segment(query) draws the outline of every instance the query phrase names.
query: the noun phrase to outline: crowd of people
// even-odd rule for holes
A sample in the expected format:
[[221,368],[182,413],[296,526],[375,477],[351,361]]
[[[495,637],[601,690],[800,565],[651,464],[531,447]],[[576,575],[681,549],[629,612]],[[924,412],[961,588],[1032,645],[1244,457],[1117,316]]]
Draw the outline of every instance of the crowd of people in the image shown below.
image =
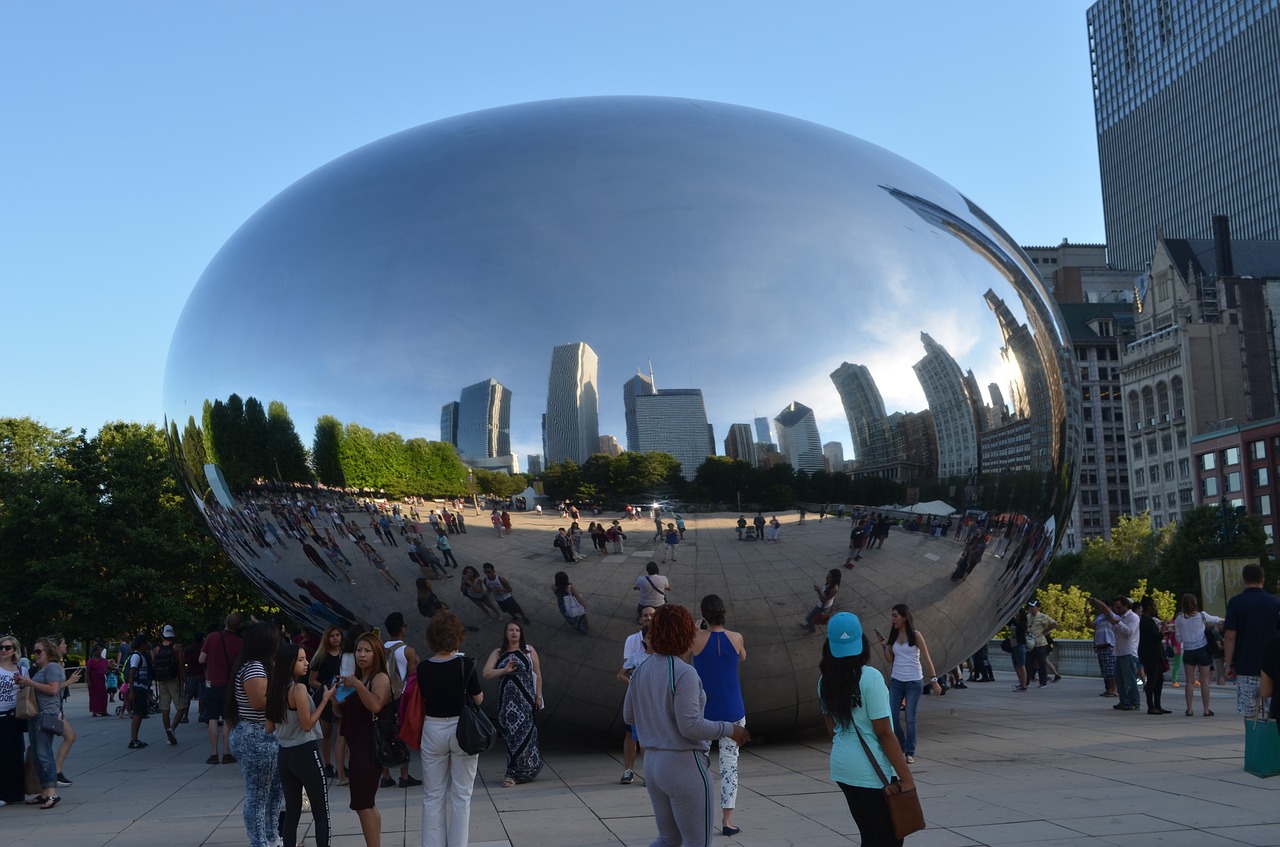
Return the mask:
[[[327,847],[333,827],[329,791],[344,786],[367,846],[381,841],[378,790],[423,788],[423,845],[466,845],[478,757],[460,749],[455,732],[466,707],[483,703],[481,679],[497,684],[497,722],[507,751],[502,787],[512,788],[536,779],[544,768],[536,719],[544,704],[542,665],[514,587],[492,564],[457,566],[446,536],[466,532],[459,513],[423,520],[441,527],[445,543],[426,555],[411,522],[375,515],[366,528],[385,545],[401,539],[420,562],[419,610],[430,601],[424,658],[406,643],[406,620],[394,611],[377,631],[362,621],[330,626],[314,640],[270,622],[242,622],[236,614],[184,646],[170,626],[156,640],[142,633],[113,649],[97,643],[86,658],[90,715],[105,718],[118,698],[117,714],[131,719],[129,750],[145,749],[144,720],[159,711],[165,740],[172,745],[179,725],[195,720],[207,727],[210,765],[238,765],[244,784],[243,820],[250,847],[297,846],[307,797],[317,845]],[[751,739],[739,671],[747,656],[746,638],[728,626],[731,610],[720,595],[702,596],[697,619],[674,600],[675,588],[661,566],[675,561],[685,527],[662,520],[654,525],[665,554],[635,578],[637,630],[626,639],[618,679],[625,683],[622,784],[645,783],[661,844],[708,844],[713,834],[738,835],[739,751]],[[858,616],[838,609],[842,568],[830,568],[802,625],[810,633],[825,625],[817,691],[831,739],[830,775],[845,797],[864,844],[896,844],[882,789],[887,778],[913,788],[920,696],[965,687],[961,668],[937,669],[908,604],[894,604],[869,639]],[[1225,676],[1236,681],[1238,714],[1253,715],[1280,670],[1280,640],[1274,639],[1280,600],[1262,590],[1262,568],[1248,566],[1243,594],[1231,599],[1224,619],[1202,612],[1194,595],[1185,594],[1173,619],[1161,621],[1150,598],[1095,600],[1094,645],[1105,689],[1118,711],[1136,710],[1141,687],[1149,714],[1169,714],[1161,698],[1171,659],[1186,669],[1186,715],[1191,716],[1198,686],[1203,715],[1210,718],[1215,639],[1220,644]],[[79,679],[63,671],[66,641],[57,636],[39,639],[27,661],[16,638],[0,635],[0,800],[53,809],[67,780],[62,767],[76,736],[63,706],[67,686]],[[1062,679],[1051,659],[1055,623],[1032,599],[1010,622],[1009,649],[1021,692]],[[403,763],[397,778],[374,759],[376,723],[396,719],[410,685],[422,710],[421,780]],[[431,591],[432,573],[458,568],[460,590],[486,619],[502,625],[498,642],[481,662],[461,654],[471,628]],[[557,571],[550,587],[568,629],[590,634],[585,597],[566,571]],[[854,513],[847,565],[884,543],[883,516]],[[619,523],[591,522],[586,534],[601,556],[620,549],[625,536]],[[577,520],[556,535],[566,562],[583,558]],[[20,764],[28,744],[38,765],[40,791],[28,799]],[[39,717],[21,723],[13,717],[13,703],[27,687],[34,692]],[[995,680],[985,648],[968,662],[969,681]],[[510,531],[509,516],[495,510],[490,518],[498,536]],[[61,720],[62,740],[43,730],[45,715]],[[871,666],[871,644],[878,644],[887,672]],[[779,536],[759,513],[767,541]],[[347,521],[348,533],[365,529]]]

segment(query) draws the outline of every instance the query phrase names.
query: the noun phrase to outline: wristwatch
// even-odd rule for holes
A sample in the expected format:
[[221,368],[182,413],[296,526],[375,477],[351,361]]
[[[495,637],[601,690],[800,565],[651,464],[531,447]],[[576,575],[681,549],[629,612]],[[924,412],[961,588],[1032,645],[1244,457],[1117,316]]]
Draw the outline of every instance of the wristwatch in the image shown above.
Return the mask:
[[937,677],[931,677],[929,681],[931,682],[929,683],[935,683],[939,680],[938,679]]

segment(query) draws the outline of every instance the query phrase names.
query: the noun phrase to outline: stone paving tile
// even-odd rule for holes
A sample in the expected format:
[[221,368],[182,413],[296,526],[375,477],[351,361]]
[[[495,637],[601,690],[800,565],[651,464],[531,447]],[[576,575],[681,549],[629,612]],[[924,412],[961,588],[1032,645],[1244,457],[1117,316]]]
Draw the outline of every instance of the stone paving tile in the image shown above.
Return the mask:
[[[1024,842],[1053,847],[1280,845],[1280,779],[1260,780],[1242,771],[1242,728],[1229,705],[1229,689],[1214,689],[1219,720],[1113,712],[1096,693],[1096,680],[1068,679],[1043,691],[1015,694],[1002,682],[922,701],[919,758],[915,770],[929,826],[907,842],[918,847],[963,847]],[[181,727],[176,748],[157,744],[128,753],[126,721],[77,719],[80,738],[66,767],[76,781],[52,813],[18,807],[0,809],[2,841],[29,847],[216,847],[245,844],[240,808],[243,788],[237,767],[203,765],[208,740],[198,728]],[[472,806],[471,843],[477,847],[648,845],[656,834],[644,786],[619,786],[620,749],[599,750],[561,739],[544,739],[545,770],[536,782],[511,789],[500,788],[504,753],[498,748],[483,756]],[[828,742],[821,732],[751,745],[744,750],[737,822],[744,830],[736,839],[715,838],[726,847],[823,847],[856,843],[856,829],[839,792],[828,780]],[[420,841],[421,790],[382,789],[378,796],[386,847],[417,847]],[[361,847],[364,843],[345,788],[330,786],[330,800],[336,847]],[[303,817],[303,836],[312,844],[312,821]],[[760,544],[739,555],[763,556]]]

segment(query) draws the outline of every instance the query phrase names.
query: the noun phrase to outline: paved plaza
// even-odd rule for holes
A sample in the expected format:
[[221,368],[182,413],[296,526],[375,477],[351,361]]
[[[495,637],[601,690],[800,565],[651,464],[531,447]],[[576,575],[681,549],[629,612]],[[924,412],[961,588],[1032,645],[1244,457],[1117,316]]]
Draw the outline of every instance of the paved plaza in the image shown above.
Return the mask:
[[[1165,705],[1176,712],[1166,716],[1115,712],[1093,679],[1074,678],[1020,694],[1010,691],[1011,671],[997,658],[998,681],[923,699],[920,709],[921,736],[915,773],[929,827],[907,841],[920,847],[1031,843],[1047,847],[1280,845],[1280,779],[1262,780],[1243,772],[1243,723],[1234,713],[1234,691],[1227,687],[1213,689],[1215,717],[1182,716],[1182,690],[1166,688]],[[91,719],[79,714],[85,703],[82,686],[76,686],[71,711],[80,735],[66,768],[75,785],[61,789],[62,803],[50,812],[19,806],[0,808],[0,827],[6,844],[39,847],[244,845],[240,806],[243,795],[239,767],[203,764],[209,750],[203,726],[182,725],[176,747],[165,746],[157,718],[144,722],[145,750],[127,751],[128,721],[115,718]],[[583,847],[648,844],[656,833],[644,787],[619,785],[620,749],[579,748],[566,740],[549,740],[542,746],[547,765],[535,783],[503,789],[504,752],[499,747],[482,757],[472,808],[471,843],[477,847]],[[758,847],[856,845],[856,831],[840,793],[828,782],[826,737],[810,735],[749,745],[743,752],[736,838],[716,837],[716,844]],[[420,844],[421,789],[380,789],[385,847]],[[330,784],[336,847],[362,846],[356,815],[347,808],[347,789]]]

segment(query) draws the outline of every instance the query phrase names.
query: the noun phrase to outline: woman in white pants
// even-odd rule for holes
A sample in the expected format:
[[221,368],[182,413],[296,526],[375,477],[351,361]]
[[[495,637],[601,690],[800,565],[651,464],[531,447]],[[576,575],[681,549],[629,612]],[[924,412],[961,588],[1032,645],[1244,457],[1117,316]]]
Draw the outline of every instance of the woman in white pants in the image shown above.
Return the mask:
[[421,830],[423,847],[466,847],[469,835],[470,804],[479,757],[464,753],[456,741],[457,724],[467,696],[477,705],[484,700],[474,662],[457,653],[465,638],[466,628],[454,613],[444,610],[433,615],[426,634],[429,647],[436,652],[418,665],[417,676],[425,712],[421,741],[424,793]]

